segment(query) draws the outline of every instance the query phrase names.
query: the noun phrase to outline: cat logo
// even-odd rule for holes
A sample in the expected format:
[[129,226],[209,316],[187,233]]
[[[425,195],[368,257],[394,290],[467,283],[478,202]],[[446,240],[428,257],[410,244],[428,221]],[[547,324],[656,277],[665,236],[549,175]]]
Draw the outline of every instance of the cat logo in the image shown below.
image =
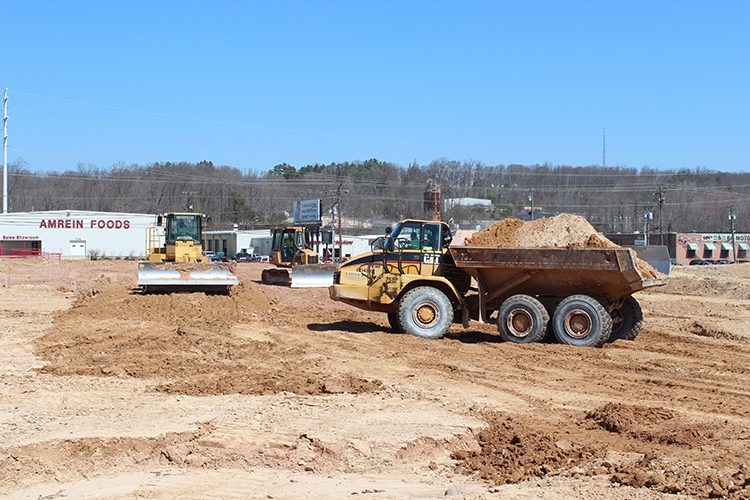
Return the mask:
[[441,254],[437,253],[427,253],[423,255],[423,260],[422,258],[423,263],[428,264],[439,264],[440,260]]

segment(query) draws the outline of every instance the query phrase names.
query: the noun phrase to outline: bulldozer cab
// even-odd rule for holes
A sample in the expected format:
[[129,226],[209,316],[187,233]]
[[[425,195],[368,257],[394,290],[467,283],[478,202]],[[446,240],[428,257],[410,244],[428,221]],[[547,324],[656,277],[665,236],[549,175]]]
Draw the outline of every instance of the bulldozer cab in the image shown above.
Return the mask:
[[305,265],[313,263],[317,263],[317,254],[312,248],[309,232],[303,227],[295,227],[276,227],[272,229],[272,242],[270,259],[272,263],[278,266],[289,267],[295,265]]
[[177,241],[186,242],[191,241],[197,243],[201,243],[202,227],[202,214],[178,213],[170,213],[166,215],[166,230],[165,241],[167,245],[174,245]]

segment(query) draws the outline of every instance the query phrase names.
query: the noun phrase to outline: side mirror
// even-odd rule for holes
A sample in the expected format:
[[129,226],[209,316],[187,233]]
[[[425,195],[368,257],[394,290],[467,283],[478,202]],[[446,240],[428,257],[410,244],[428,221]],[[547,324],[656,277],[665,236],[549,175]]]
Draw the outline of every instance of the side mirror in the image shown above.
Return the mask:
[[157,215],[157,226],[162,226],[163,224],[163,219],[162,215]]
[[377,237],[371,244],[371,251],[374,252],[381,250],[383,251],[385,238],[383,237]]

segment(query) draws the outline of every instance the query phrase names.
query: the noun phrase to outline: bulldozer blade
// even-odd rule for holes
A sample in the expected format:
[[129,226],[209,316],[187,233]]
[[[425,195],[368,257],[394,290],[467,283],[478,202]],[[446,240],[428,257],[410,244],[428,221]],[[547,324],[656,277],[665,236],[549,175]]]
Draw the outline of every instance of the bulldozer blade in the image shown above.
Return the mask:
[[291,288],[323,288],[333,285],[333,275],[338,266],[334,264],[312,264],[308,265],[293,266],[291,274]]
[[290,286],[290,270],[285,268],[269,268],[262,271],[261,279],[262,283],[270,285],[283,286]]
[[140,262],[139,266],[137,284],[145,291],[204,291],[227,292],[231,286],[239,285],[239,280],[231,267],[225,264],[191,263],[158,263]]

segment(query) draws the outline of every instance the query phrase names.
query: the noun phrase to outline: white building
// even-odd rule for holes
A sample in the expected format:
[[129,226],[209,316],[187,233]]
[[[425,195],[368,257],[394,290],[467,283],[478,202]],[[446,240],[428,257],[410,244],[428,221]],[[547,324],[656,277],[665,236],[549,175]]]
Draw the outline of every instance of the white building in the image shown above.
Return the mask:
[[99,257],[132,257],[141,258],[147,255],[147,235],[150,227],[155,227],[156,215],[150,214],[123,213],[68,210],[55,210],[34,212],[13,212],[0,215],[0,256],[28,256],[48,254],[55,254],[63,258],[85,258],[95,255]]
[[458,207],[467,208],[477,208],[492,209],[492,201],[489,199],[485,199],[466,197],[460,198],[447,198],[443,200],[443,210],[448,211]]
[[[214,252],[222,252],[230,258],[239,252],[244,251],[250,254],[269,255],[271,251],[271,239],[270,230],[240,230],[204,231],[204,250]],[[356,236],[342,235],[342,249],[345,259],[370,251],[370,243],[380,235],[372,235]],[[334,235],[334,244],[329,246],[332,255],[338,252],[338,238]],[[326,260],[325,247],[321,242],[319,246],[321,259]]]
[[223,252],[226,256],[231,257],[242,251],[252,254],[263,255],[268,255],[271,250],[271,239],[270,230],[265,229],[263,230],[230,230],[204,231],[203,238],[203,246],[205,251],[216,252]]

